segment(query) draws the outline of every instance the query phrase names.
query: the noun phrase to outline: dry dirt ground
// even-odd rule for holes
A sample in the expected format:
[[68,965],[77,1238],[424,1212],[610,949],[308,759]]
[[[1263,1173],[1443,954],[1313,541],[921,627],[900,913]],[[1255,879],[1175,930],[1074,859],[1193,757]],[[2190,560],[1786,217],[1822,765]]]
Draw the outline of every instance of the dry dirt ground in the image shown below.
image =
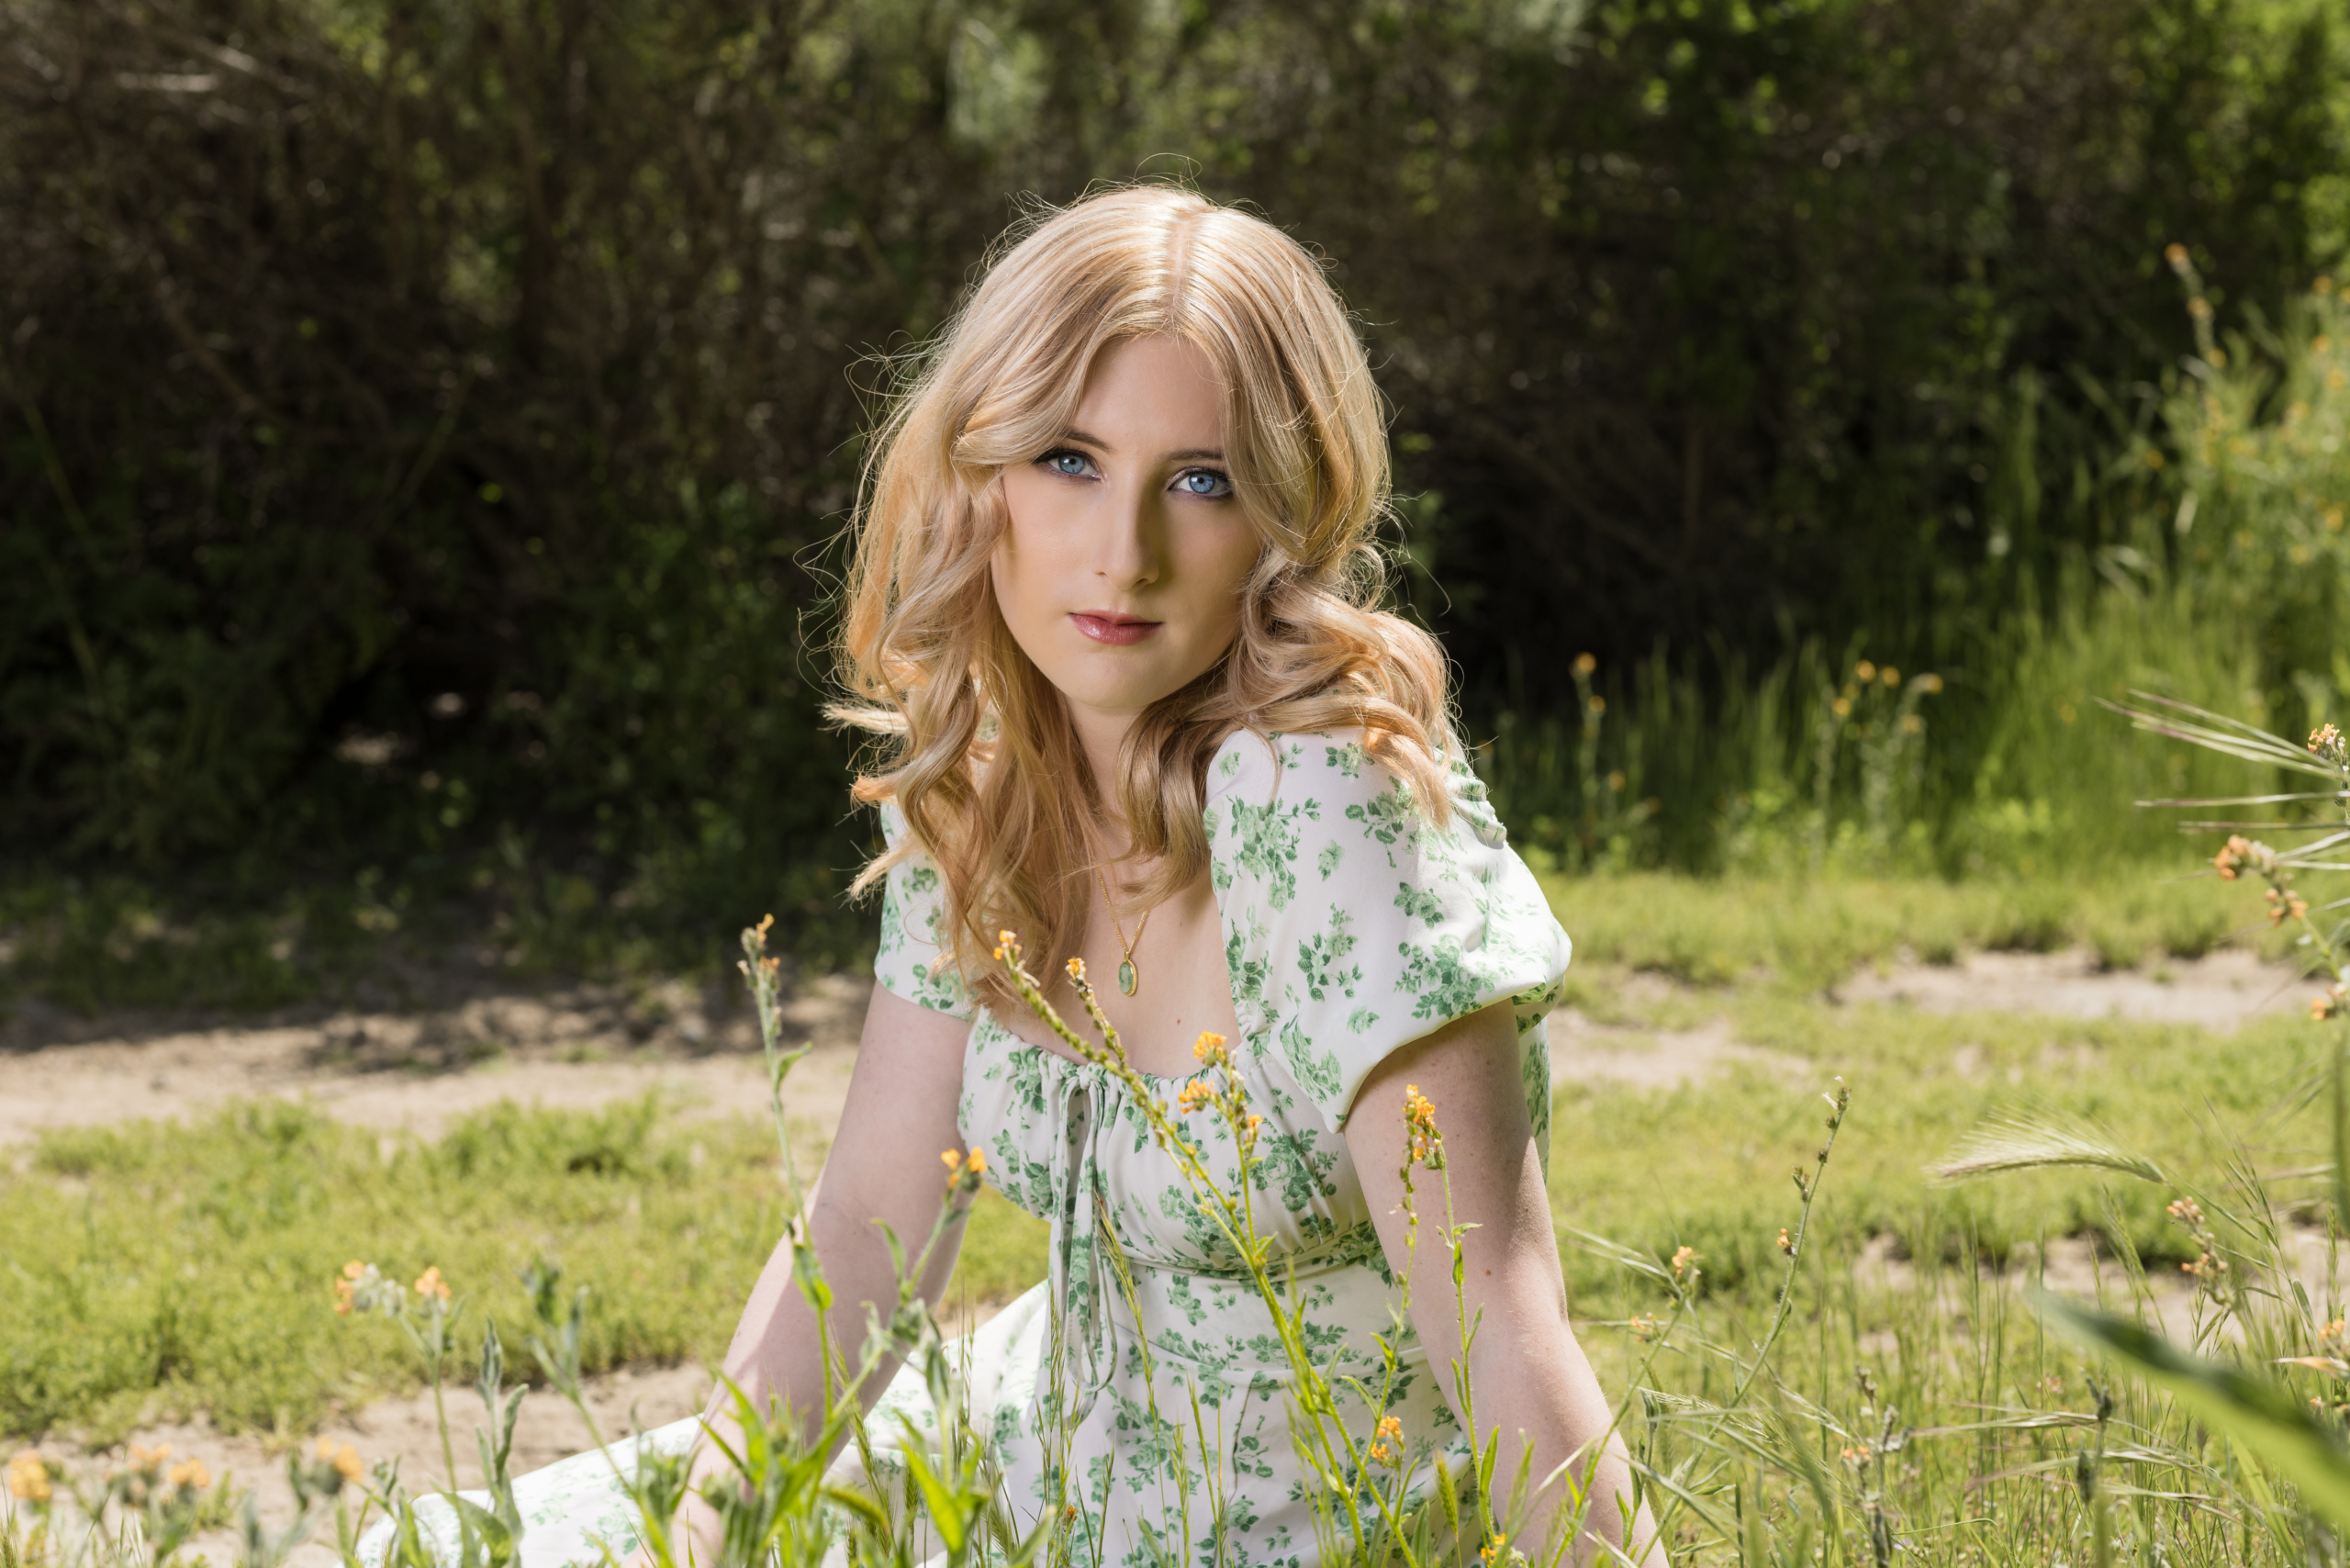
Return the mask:
[[[677,984],[648,989],[593,985],[446,995],[400,1007],[307,1009],[233,1021],[122,1014],[84,1020],[28,1004],[0,1027],[0,1160],[47,1128],[195,1115],[230,1100],[268,1095],[302,1097],[353,1125],[431,1137],[454,1118],[500,1101],[587,1108],[664,1087],[688,1114],[745,1114],[763,1108],[767,1092],[750,1018],[722,992]],[[2259,1011],[2302,1004],[2290,971],[2226,952],[2147,972],[2101,972],[2087,955],[1981,954],[1940,969],[1906,963],[1857,976],[1838,991],[1841,999],[1935,1009],[1987,1008],[2168,1020],[2229,1030]],[[1551,1025],[1557,1074],[1670,1089],[1737,1061],[1798,1073],[1800,1062],[1740,1043],[1726,1015],[1687,1029],[1659,1030],[1604,1023],[1568,1009]],[[868,983],[834,975],[805,980],[786,1010],[790,1039],[816,1047],[792,1079],[791,1115],[827,1143],[844,1100]],[[347,1413],[322,1435],[373,1460],[397,1459],[404,1477],[428,1484],[442,1473],[431,1396],[420,1394]],[[291,1517],[281,1445],[253,1435],[226,1437],[201,1421],[141,1430],[132,1441],[162,1444],[256,1489],[265,1519]],[[642,1367],[598,1379],[590,1397],[604,1432],[659,1425],[698,1410],[709,1383],[699,1367]],[[527,1400],[514,1458],[518,1473],[580,1450],[589,1439],[576,1412],[543,1393]],[[2093,1290],[2098,1264],[2084,1245],[2058,1244],[2045,1264],[2051,1279]],[[483,1414],[470,1392],[450,1395],[451,1428],[467,1439]],[[1652,976],[1618,977],[1628,1002],[1675,989]],[[459,1442],[460,1484],[479,1481],[469,1441]],[[217,1562],[234,1560],[233,1542],[224,1536],[200,1543]],[[296,1568],[324,1568],[332,1555],[315,1545],[296,1559]],[[1904,1266],[1885,1255],[1863,1262],[1894,1282]]]

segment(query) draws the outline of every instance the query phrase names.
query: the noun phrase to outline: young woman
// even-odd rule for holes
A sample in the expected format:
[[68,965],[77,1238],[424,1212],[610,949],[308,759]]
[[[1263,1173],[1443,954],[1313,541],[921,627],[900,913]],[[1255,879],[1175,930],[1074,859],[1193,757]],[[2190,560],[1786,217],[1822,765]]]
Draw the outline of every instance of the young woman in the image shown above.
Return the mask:
[[[1271,1320],[1113,1074],[1077,1059],[1012,994],[990,950],[1012,929],[1066,1016],[1081,1017],[1061,964],[1080,957],[1132,1064],[1173,1113],[1203,1030],[1229,1038],[1264,1120],[1252,1200],[1317,1339],[1371,1372],[1406,1261],[1401,1182],[1407,1085],[1435,1103],[1464,1245],[1479,1425],[1505,1434],[1496,1474],[1583,1473],[1598,1444],[1595,1495],[1572,1561],[1652,1554],[1606,1403],[1571,1330],[1544,1180],[1551,1081],[1542,1017],[1557,998],[1570,945],[1463,760],[1438,645],[1377,603],[1388,465],[1381,402],[1348,316],[1310,255],[1271,225],[1177,189],[1145,186],[1095,196],[1037,223],[997,259],[879,434],[846,594],[844,718],[884,738],[856,798],[880,809],[888,846],[856,884],[885,888],[876,983],[843,1119],[807,1219],[836,1296],[832,1338],[856,1345],[868,1303],[895,1299],[881,1228],[924,1235],[939,1204],[941,1149],[977,1148],[1002,1194],[1053,1225],[1050,1276],[968,1343],[976,1423],[991,1436],[1015,1522],[1075,1504],[1076,1562],[1309,1562],[1319,1555]],[[757,1282],[722,1370],[755,1395],[811,1409],[822,1389],[814,1313],[794,1287],[787,1248]],[[1407,1444],[1466,1451],[1449,1393],[1461,1348],[1454,1301],[1426,1245],[1393,1415]],[[522,1482],[526,1562],[550,1564],[594,1536],[633,1537],[601,1459],[588,1455]],[[1518,1536],[1536,1548],[1568,1484],[1546,1490]],[[1230,1144],[1203,1137],[1210,1165],[1237,1190]],[[925,1396],[904,1377],[884,1399],[914,1411]],[[691,1422],[644,1440],[690,1442]]]

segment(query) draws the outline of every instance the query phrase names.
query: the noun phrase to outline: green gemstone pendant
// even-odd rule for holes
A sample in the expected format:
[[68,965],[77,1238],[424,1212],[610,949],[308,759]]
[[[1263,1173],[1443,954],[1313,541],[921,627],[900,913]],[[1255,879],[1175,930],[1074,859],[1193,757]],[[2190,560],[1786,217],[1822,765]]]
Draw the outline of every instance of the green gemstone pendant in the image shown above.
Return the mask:
[[1131,997],[1136,994],[1137,984],[1136,971],[1130,958],[1121,962],[1117,973],[1117,979],[1120,989],[1125,995]]

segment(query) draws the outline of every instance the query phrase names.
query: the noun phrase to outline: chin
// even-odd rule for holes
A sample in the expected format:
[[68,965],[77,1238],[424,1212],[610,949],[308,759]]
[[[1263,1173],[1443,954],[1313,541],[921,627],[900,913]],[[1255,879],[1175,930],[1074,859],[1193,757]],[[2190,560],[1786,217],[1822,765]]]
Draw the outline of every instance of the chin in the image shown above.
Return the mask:
[[1181,682],[1086,679],[1081,678],[1066,680],[1053,679],[1049,671],[1047,677],[1067,700],[1100,712],[1138,714],[1155,702],[1181,689]]

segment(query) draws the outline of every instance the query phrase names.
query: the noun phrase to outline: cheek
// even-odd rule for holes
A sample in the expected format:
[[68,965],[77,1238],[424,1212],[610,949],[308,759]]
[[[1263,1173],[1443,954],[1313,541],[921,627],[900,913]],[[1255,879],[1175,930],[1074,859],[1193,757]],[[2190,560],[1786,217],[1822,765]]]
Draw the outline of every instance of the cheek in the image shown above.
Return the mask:
[[1243,590],[1262,555],[1263,544],[1255,529],[1243,520],[1236,520],[1205,541],[1192,576],[1212,596],[1212,600],[1237,626]]

